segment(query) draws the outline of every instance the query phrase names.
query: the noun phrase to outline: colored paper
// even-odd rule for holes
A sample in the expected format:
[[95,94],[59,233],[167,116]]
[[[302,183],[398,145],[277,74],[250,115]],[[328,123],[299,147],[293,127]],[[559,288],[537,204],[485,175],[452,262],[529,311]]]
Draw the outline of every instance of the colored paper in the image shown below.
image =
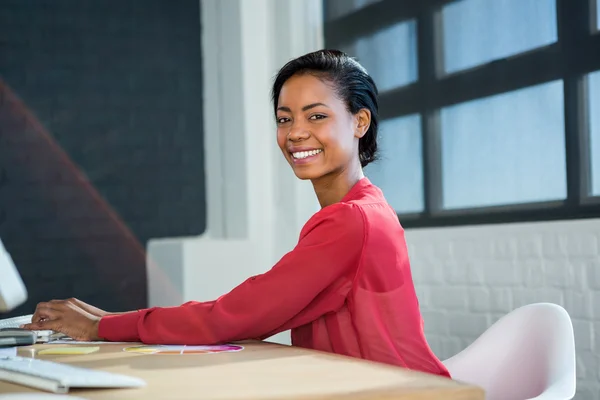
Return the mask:
[[75,355],[88,354],[96,352],[99,350],[99,347],[97,346],[79,347],[67,346],[65,347],[57,347],[45,349],[38,351],[38,354],[43,355]]
[[193,346],[181,345],[149,345],[129,347],[123,349],[123,351],[128,352],[142,354],[178,355],[205,354],[210,354],[226,352],[235,352],[243,350],[243,347],[238,345],[228,345]]

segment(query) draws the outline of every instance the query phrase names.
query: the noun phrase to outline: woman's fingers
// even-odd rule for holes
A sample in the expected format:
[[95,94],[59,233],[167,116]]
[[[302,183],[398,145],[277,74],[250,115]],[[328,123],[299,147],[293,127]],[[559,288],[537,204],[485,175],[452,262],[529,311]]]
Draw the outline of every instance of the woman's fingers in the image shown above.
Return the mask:
[[70,299],[66,300],[53,300],[46,302],[39,303],[32,318],[32,322],[21,327],[31,330],[50,330],[62,333],[76,340],[94,340],[98,338],[98,328],[100,316],[95,315],[88,310],[91,306],[85,307],[81,307],[87,305],[75,299]]
[[54,314],[52,310],[60,312],[60,311],[64,311],[69,308],[77,308],[93,316],[102,317],[109,313],[90,305],[75,298],[70,298],[63,300],[51,300],[47,302],[39,303],[32,317],[32,322],[36,323],[47,319],[51,319]]
[[63,312],[73,304],[72,299],[67,300],[51,300],[47,302],[42,302],[38,304],[32,318],[32,322],[36,323],[48,319],[52,319],[58,313]]
[[50,318],[37,321],[31,323],[23,326],[23,328],[33,330],[50,330],[62,333],[74,339],[87,341],[98,339],[98,327],[100,318],[92,315],[73,304],[69,302],[59,305],[60,310],[49,309],[49,312],[43,304],[39,306],[40,313],[44,314],[48,314]]
[[108,314],[107,312],[91,305],[84,302],[76,298],[72,298],[67,301],[79,307],[85,311],[95,316],[102,317]]
[[49,302],[43,302],[38,304],[34,313],[32,317],[32,323],[36,323],[43,320],[56,318],[60,313],[60,308],[55,303]]
[[83,340],[84,338],[77,336],[76,330],[72,329],[66,321],[62,318],[53,319],[45,320],[35,323],[33,323],[23,326],[23,328],[31,330],[50,330],[56,332],[62,333],[76,340]]
[[75,298],[70,298],[72,299],[68,299],[68,302],[80,308],[85,311],[90,313],[93,314],[90,309],[92,308],[91,306]]
[[55,330],[50,326],[55,326],[58,320],[40,320],[42,321],[34,322],[22,326],[20,327],[26,329],[31,330]]
[[49,303],[53,306],[52,307],[59,309],[62,309],[68,306],[71,304],[71,300],[51,300],[47,303]]

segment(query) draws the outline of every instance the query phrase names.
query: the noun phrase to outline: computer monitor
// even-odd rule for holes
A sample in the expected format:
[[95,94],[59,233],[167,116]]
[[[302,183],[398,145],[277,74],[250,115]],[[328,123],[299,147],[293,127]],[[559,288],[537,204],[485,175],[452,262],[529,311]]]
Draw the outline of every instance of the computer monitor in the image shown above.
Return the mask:
[[0,237],[0,313],[8,312],[12,310],[23,303],[27,300],[27,291],[19,273],[15,266],[11,256],[6,250]]

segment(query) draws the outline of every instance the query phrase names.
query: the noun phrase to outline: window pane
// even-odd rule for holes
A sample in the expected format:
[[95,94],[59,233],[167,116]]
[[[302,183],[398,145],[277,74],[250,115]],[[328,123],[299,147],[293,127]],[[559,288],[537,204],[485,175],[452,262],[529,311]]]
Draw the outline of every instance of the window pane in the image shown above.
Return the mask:
[[443,207],[449,209],[477,207],[553,200],[566,198],[566,171],[564,129],[563,90],[562,80],[444,108],[441,112],[442,151]]
[[596,26],[599,31],[600,29],[600,0],[597,0],[596,3]]
[[449,73],[472,67],[494,60],[510,56],[552,43],[557,41],[557,32],[555,0],[464,0],[449,4],[443,7],[444,60],[445,71]]
[[372,35],[362,38],[351,44],[339,49],[354,57],[365,67],[376,83],[381,92],[414,82],[417,78],[416,30],[416,24],[414,20],[400,23],[379,31]]
[[339,18],[368,5],[379,1],[381,0],[325,0],[325,14],[326,20],[331,20]]
[[365,168],[366,175],[373,183],[382,189],[390,205],[400,213],[418,212],[423,210],[423,179],[422,162],[421,119],[419,115],[413,115],[387,120],[381,123],[379,129],[378,146],[380,159]]
[[591,171],[592,191],[592,195],[600,195],[600,70],[589,75],[588,83],[589,83],[590,130]]

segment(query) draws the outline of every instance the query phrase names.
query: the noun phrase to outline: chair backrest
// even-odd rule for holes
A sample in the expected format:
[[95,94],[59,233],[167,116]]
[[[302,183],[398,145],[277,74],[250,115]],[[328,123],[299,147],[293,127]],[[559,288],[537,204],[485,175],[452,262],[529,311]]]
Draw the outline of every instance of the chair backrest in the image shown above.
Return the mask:
[[559,305],[548,303],[537,303],[518,308],[500,319],[467,348],[444,362],[454,379],[478,385],[486,390],[486,399],[531,399],[550,391],[565,399],[573,398],[575,392],[575,353],[573,327],[568,313]]

